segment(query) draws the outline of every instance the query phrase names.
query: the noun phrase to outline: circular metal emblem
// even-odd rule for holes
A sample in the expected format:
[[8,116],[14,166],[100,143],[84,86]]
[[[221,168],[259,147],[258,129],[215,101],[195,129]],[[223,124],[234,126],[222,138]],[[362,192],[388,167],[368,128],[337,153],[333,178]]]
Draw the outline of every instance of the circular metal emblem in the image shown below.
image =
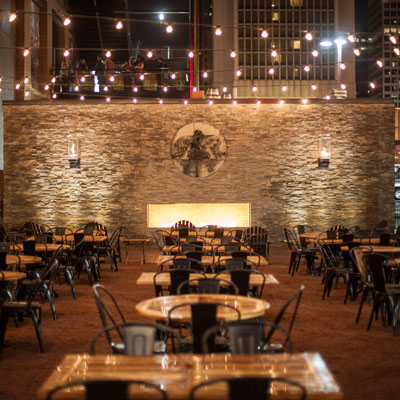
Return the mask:
[[172,160],[177,168],[186,175],[193,177],[205,177],[217,171],[223,164],[227,155],[226,143],[225,139],[218,129],[206,123],[197,122],[183,126],[177,131],[171,143],[170,151]]

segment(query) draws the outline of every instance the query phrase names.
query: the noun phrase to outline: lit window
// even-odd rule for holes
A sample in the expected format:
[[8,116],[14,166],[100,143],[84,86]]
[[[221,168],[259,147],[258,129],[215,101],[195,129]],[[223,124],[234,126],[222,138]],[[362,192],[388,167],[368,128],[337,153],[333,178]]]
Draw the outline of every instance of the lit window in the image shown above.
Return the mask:
[[301,41],[299,40],[292,40],[292,47],[293,49],[297,49],[297,50],[301,49]]
[[274,13],[273,11],[272,21],[274,21],[278,22],[280,19],[280,17],[279,12],[275,11]]
[[290,6],[295,7],[302,7],[303,5],[303,0],[290,0]]

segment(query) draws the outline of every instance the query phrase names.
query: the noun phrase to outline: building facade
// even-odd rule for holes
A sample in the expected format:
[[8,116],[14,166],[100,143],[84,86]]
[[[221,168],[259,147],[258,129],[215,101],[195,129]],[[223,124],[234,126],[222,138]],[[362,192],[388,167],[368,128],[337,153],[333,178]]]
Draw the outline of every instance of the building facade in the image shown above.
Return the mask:
[[[333,44],[334,40],[340,37],[345,38],[354,31],[354,1],[342,0],[223,0],[214,2],[213,19],[214,25],[223,27],[223,35],[214,37],[214,45],[213,86],[219,88],[226,86],[234,97],[268,97],[277,98],[324,97],[332,90],[344,84],[349,98],[354,98],[356,94],[355,75],[355,57],[353,51],[353,44],[348,42],[338,45]],[[320,43],[329,39],[332,43],[332,47],[323,47]],[[235,50],[237,57],[230,57],[231,50]],[[339,69],[340,64],[344,69]]]
[[[368,5],[369,32],[372,38],[372,43],[369,53],[369,78],[376,86],[375,90],[370,92],[370,97],[390,99],[394,102],[396,107],[400,107],[399,87],[400,71],[399,57],[400,53],[396,53],[399,47],[398,38],[400,31],[400,1],[380,0],[369,0]],[[381,67],[376,61],[382,61]]]

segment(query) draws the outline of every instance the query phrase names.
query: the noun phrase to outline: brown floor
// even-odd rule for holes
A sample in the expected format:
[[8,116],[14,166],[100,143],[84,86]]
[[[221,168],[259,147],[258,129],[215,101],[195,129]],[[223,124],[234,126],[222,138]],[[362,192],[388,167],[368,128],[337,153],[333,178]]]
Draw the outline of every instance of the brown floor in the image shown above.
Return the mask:
[[[400,381],[397,376],[400,357],[400,337],[393,337],[391,327],[382,327],[379,321],[374,321],[371,331],[367,333],[366,329],[370,308],[366,306],[359,324],[354,324],[358,306],[358,301],[343,305],[344,289],[342,281],[325,302],[321,300],[322,291],[321,278],[306,275],[305,266],[301,265],[298,273],[293,278],[287,274],[288,253],[286,248],[272,248],[271,265],[264,270],[275,275],[281,284],[267,287],[263,297],[271,303],[271,309],[265,318],[272,319],[286,299],[303,283],[306,287],[293,332],[294,351],[299,352],[309,351],[321,353],[342,389],[345,399],[393,399],[400,398]],[[17,328],[10,320],[6,338],[8,345],[0,351],[0,400],[13,400],[34,399],[37,391],[43,382],[67,353],[88,352],[90,347],[91,339],[101,326],[92,291],[87,282],[87,278],[83,275],[77,285],[78,299],[74,302],[67,285],[57,286],[60,297],[56,299],[57,321],[52,320],[48,304],[44,304],[43,331],[46,353],[40,354],[33,327],[28,319]],[[111,290],[116,297],[128,320],[136,320],[135,303],[146,298],[153,297],[153,287],[137,286],[135,282],[141,271],[155,271],[155,264],[137,265],[122,265],[119,272],[112,273],[106,265],[102,267],[101,283]],[[149,249],[148,262],[154,261],[157,254],[155,249]]]

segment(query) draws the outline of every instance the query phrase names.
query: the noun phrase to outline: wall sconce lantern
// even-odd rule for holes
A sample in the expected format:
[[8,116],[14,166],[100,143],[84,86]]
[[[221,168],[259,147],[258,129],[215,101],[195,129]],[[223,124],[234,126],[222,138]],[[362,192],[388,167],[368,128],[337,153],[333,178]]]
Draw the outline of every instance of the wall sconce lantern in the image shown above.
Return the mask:
[[330,148],[330,137],[319,138],[319,150],[318,167],[321,168],[328,168],[330,163],[330,157],[331,153]]
[[80,146],[79,139],[73,135],[69,135],[68,138],[68,159],[70,164],[70,168],[80,168]]

